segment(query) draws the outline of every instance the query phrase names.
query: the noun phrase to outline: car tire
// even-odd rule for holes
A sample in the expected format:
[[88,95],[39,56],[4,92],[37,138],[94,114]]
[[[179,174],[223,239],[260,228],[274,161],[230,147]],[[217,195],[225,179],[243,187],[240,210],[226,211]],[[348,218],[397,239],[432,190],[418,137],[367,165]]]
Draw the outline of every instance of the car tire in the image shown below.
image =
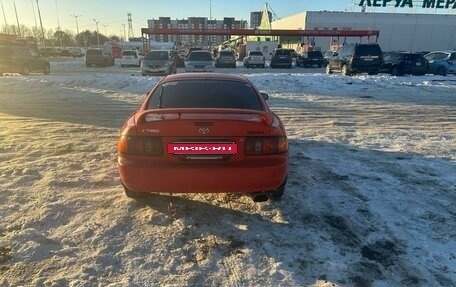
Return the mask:
[[348,68],[346,64],[344,64],[341,69],[341,74],[346,76],[350,76],[350,71],[349,73]]
[[435,75],[437,75],[446,76],[446,72],[444,67],[439,67],[436,71]]
[[30,69],[28,65],[24,65],[21,70],[21,74],[24,75],[29,75],[30,73]]
[[46,65],[43,72],[44,75],[49,75],[50,73],[50,65]]
[[284,182],[281,186],[280,186],[274,190],[267,192],[267,193],[269,197],[272,201],[280,201],[282,198],[285,192],[285,188],[287,180],[286,178]]
[[265,68],[265,64],[264,64],[260,66],[262,67],[260,68]]
[[121,181],[121,183],[124,189],[125,195],[130,198],[136,199],[142,197],[143,195],[143,194],[132,190],[127,188]]
[[327,75],[328,74],[332,74],[334,72],[332,72],[330,64],[327,64],[325,70]]

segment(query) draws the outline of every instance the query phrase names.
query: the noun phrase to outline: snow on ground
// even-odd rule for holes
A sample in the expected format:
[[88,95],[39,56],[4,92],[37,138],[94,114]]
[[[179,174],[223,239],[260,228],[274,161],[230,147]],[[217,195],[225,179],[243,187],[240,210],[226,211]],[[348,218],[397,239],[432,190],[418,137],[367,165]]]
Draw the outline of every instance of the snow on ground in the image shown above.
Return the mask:
[[52,75],[5,75],[0,81],[0,286],[358,286],[456,286],[456,80],[455,76],[392,77],[387,75],[346,77],[338,75],[325,75],[321,69],[295,69],[289,70],[253,69],[220,70],[244,74],[263,91],[270,94],[269,106],[284,120],[290,140],[290,171],[286,194],[280,203],[254,203],[247,196],[225,195],[176,195],[172,197],[178,214],[170,218],[167,213],[168,195],[150,195],[135,201],[126,197],[118,181],[116,165],[116,142],[120,125],[139,105],[159,77],[140,77],[136,68],[122,69],[118,66],[105,68],[86,68],[81,60],[52,61]]

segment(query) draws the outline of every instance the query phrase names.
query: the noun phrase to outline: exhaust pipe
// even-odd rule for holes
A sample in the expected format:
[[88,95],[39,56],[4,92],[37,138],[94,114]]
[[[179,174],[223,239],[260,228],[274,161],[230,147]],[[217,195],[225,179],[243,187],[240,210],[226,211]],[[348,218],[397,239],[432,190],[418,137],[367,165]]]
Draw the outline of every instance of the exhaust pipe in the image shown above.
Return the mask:
[[264,202],[268,201],[269,198],[268,197],[265,193],[256,193],[252,195],[250,196],[252,196],[252,200],[255,202]]

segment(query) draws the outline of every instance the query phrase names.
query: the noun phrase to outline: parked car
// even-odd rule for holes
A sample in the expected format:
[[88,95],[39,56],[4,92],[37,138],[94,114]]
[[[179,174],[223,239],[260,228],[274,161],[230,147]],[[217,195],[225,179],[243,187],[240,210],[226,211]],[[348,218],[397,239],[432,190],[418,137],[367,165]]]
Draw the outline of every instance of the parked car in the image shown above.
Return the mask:
[[176,63],[172,55],[170,50],[150,50],[145,56],[141,64],[141,73],[144,77],[144,75],[168,75],[177,72],[177,68]]
[[72,56],[70,50],[68,49],[62,49],[61,51],[60,49],[59,56],[64,57],[70,57]]
[[83,57],[84,55],[84,53],[82,49],[77,47],[74,47],[70,49],[71,55],[74,58]]
[[437,75],[442,75],[444,76],[448,74],[456,74],[456,51],[437,51],[426,54],[424,57],[429,61],[429,73]]
[[328,62],[326,66],[326,73],[330,74],[336,71],[344,75],[353,75],[359,73],[367,73],[370,75],[378,74],[383,61],[383,52],[378,44],[357,44],[346,44],[339,48],[334,54],[334,56],[328,58]]
[[118,167],[121,181],[127,195],[133,197],[140,193],[241,193],[250,194],[254,201],[279,200],[284,193],[288,168],[288,143],[285,128],[278,116],[271,111],[266,102],[267,94],[262,93],[244,76],[221,73],[182,73],[164,77],[159,81],[148,95],[137,112],[127,119],[122,128],[118,146]]
[[24,75],[28,75],[32,72],[41,72],[47,75],[50,73],[50,65],[49,60],[45,58],[40,56],[38,52],[28,47],[19,45],[17,46],[0,46],[0,75],[3,75],[4,72],[16,73],[20,73]]
[[419,75],[424,75],[428,72],[429,68],[428,62],[421,53],[394,52],[384,52],[383,55],[383,63],[380,69],[381,72],[388,73],[392,75],[399,76],[406,74]]
[[299,55],[296,60],[296,66],[303,67],[307,68],[308,67],[318,66],[319,68],[325,65],[325,61],[323,57],[323,54],[319,51],[310,51],[308,52],[304,52]]
[[215,63],[210,52],[206,50],[195,50],[191,52],[190,53],[185,63],[185,68],[186,72],[210,72],[214,71],[214,69]]
[[287,49],[279,48],[277,48],[273,51],[270,63],[270,67],[272,68],[283,67],[288,68],[292,68],[292,55],[291,50]]
[[93,65],[102,66],[109,66],[114,65],[114,59],[112,55],[107,49],[101,48],[88,48],[86,52],[86,57],[85,62],[87,67],[89,67]]
[[243,63],[246,68],[255,67],[259,67],[264,68],[265,66],[265,57],[261,51],[248,51],[248,52],[247,56],[243,59]]
[[134,49],[130,50],[123,50],[121,54],[121,56],[120,63],[121,67],[134,66],[138,66],[138,68],[141,64],[141,58],[137,50],[132,50]]
[[47,48],[42,48],[39,50],[39,54],[42,56],[49,57],[55,57],[60,55],[60,50],[56,48],[50,47],[45,47]]
[[236,60],[235,53],[231,50],[221,50],[223,51],[219,51],[217,57],[215,61],[215,66],[218,67],[227,67],[236,68]]

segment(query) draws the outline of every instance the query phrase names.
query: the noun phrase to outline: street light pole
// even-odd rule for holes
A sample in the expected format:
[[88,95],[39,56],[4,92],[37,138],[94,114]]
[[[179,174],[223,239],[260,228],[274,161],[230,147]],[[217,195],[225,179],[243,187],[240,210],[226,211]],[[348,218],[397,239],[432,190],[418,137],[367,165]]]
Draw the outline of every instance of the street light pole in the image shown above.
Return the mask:
[[108,36],[107,33],[106,27],[109,25],[104,24],[102,25],[104,28],[106,38]]
[[100,22],[95,19],[92,20],[96,23],[97,35],[97,41],[98,47],[100,46],[99,37],[99,32],[98,25]]
[[39,0],[36,0],[38,12],[39,16],[40,24],[42,35],[43,44],[46,57],[48,56],[46,46],[44,33],[44,29],[43,28],[41,15],[39,5]]
[[79,15],[73,14],[71,15],[69,15],[75,17],[77,32],[76,36],[77,34],[78,36],[79,32],[78,22],[77,18],[83,15]]
[[125,29],[126,25],[124,24],[122,24],[123,28],[123,41],[126,42],[126,30]]

